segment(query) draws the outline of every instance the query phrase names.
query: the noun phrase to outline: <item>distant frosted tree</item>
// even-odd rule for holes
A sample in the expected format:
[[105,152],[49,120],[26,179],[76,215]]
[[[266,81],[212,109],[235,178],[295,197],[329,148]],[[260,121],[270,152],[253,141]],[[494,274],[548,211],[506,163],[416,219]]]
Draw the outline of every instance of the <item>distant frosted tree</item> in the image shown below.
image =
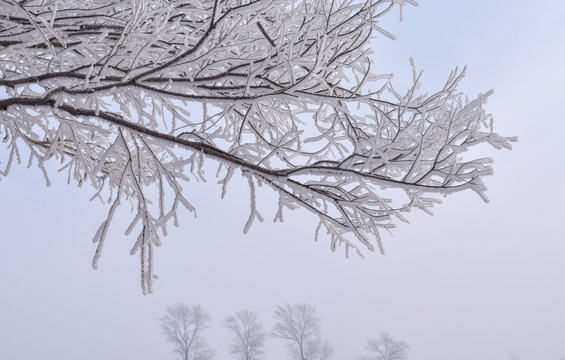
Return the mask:
[[203,330],[207,329],[211,320],[210,314],[199,305],[188,306],[184,304],[178,303],[174,305],[167,307],[166,314],[159,320],[163,334],[166,336],[167,341],[173,344],[175,353],[177,353],[182,360],[210,360],[215,356],[215,352],[209,348],[206,340],[202,334]]
[[176,226],[179,207],[194,211],[185,188],[190,179],[204,179],[204,162],[216,166],[223,194],[234,173],[247,179],[250,191],[250,216],[244,228],[245,233],[256,219],[263,220],[256,197],[256,188],[264,184],[280,197],[274,221],[283,221],[283,209],[305,208],[320,219],[316,235],[325,231],[333,251],[338,246],[361,253],[361,247],[384,252],[379,232],[394,227],[397,219],[405,222],[404,213],[416,208],[426,211],[440,201],[437,196],[470,189],[486,200],[483,176],[492,174],[491,159],[460,156],[471,147],[485,142],[496,148],[509,148],[513,139],[495,134],[492,119],[482,108],[491,91],[470,101],[456,89],[465,72],[454,70],[442,87],[430,95],[419,91],[421,73],[414,71],[413,86],[402,92],[393,87],[390,75],[376,73],[371,62],[370,39],[376,34],[393,37],[379,26],[379,20],[394,8],[417,3],[412,0],[71,0],[4,0],[0,9],[0,136],[5,145],[0,176],[7,176],[12,165],[24,160],[39,167],[49,185],[46,161],[58,162],[70,181],[93,188],[95,197],[109,204],[109,212],[93,239],[98,245],[92,264],[96,268],[116,208],[125,201],[133,204],[134,217],[126,232],[139,231],[131,252],[141,254],[142,292],[152,292],[154,249],[172,221]]
[[402,341],[396,340],[393,337],[386,333],[382,333],[378,339],[369,339],[367,349],[373,354],[367,358],[369,359],[378,360],[407,360],[408,358],[407,352],[409,348],[409,345]]
[[257,360],[261,358],[263,354],[263,350],[266,334],[264,330],[263,325],[260,321],[257,314],[248,310],[241,310],[230,316],[224,320],[224,327],[228,329],[233,333],[233,337],[231,347],[231,353],[237,355],[239,360]]
[[275,312],[274,316],[277,321],[272,332],[273,337],[283,340],[286,345],[293,360],[325,360],[329,359],[333,352],[333,348],[328,342],[321,339],[320,330],[320,324],[321,320],[316,313],[316,306],[304,303],[288,304],[288,303],[283,306],[278,306]]

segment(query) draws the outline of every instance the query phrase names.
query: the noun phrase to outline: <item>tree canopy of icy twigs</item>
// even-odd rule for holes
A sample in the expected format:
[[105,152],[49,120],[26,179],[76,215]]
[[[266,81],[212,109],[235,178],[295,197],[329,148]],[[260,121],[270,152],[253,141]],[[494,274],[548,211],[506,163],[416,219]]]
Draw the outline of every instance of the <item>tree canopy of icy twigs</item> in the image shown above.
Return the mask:
[[131,252],[141,255],[141,281],[143,293],[152,292],[154,248],[170,222],[176,225],[179,206],[193,211],[187,180],[201,177],[204,161],[214,162],[223,193],[233,173],[245,177],[249,183],[251,211],[245,232],[256,219],[262,220],[255,197],[257,186],[269,186],[280,198],[275,220],[283,221],[283,210],[305,208],[320,218],[316,235],[327,235],[332,250],[341,245],[347,251],[383,249],[379,233],[405,218],[402,214],[415,208],[429,212],[438,195],[470,189],[486,200],[483,177],[492,173],[491,159],[464,159],[460,154],[476,144],[487,143],[496,148],[508,148],[515,139],[496,135],[491,118],[482,108],[490,92],[470,101],[456,89],[465,71],[453,71],[442,88],[431,94],[420,93],[419,73],[414,69],[413,87],[401,94],[393,88],[390,77],[372,72],[369,43],[374,34],[393,37],[378,25],[381,17],[416,3],[410,0],[82,0],[0,0],[0,133],[4,146],[0,176],[7,176],[13,163],[24,161],[38,165],[50,183],[44,164],[49,160],[58,161],[71,180],[94,187],[95,196],[108,203],[109,212],[93,239],[98,245],[92,264],[96,267],[116,208],[126,199],[134,204],[134,217],[128,232],[140,230]]

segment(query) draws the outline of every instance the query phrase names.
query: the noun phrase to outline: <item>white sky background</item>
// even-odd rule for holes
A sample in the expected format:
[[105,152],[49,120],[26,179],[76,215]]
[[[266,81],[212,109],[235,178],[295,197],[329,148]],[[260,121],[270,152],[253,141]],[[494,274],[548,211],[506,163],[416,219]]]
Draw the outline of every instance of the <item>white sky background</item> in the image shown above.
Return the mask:
[[[495,88],[486,110],[495,116],[495,131],[521,137],[512,151],[489,151],[495,159],[495,175],[486,179],[491,203],[485,204],[473,193],[455,194],[436,207],[433,218],[419,211],[407,215],[412,224],[399,226],[392,235],[383,234],[387,256],[367,252],[365,260],[344,257],[342,248],[332,254],[327,241],[313,242],[316,219],[305,211],[287,212],[285,224],[273,224],[274,208],[268,201],[261,202],[265,223],[256,223],[248,235],[241,234],[249,209],[246,182],[234,179],[223,202],[211,171],[208,184],[185,188],[199,212],[196,220],[188,213],[156,252],[156,272],[160,277],[151,296],[142,296],[139,284],[139,257],[128,255],[134,239],[123,236],[129,215],[125,206],[108,239],[97,271],[89,267],[96,246],[89,242],[105,215],[108,207],[88,200],[93,190],[67,186],[65,177],[52,173],[53,186],[47,188],[39,170],[17,166],[0,183],[0,224],[1,230],[0,271],[0,359],[23,360],[175,359],[159,330],[158,319],[173,302],[200,303],[211,312],[214,320],[207,334],[219,360],[233,358],[228,352],[229,335],[220,324],[225,317],[244,307],[258,312],[270,332],[276,305],[300,301],[316,304],[323,321],[323,334],[335,347],[334,360],[356,359],[365,354],[366,339],[387,332],[411,345],[410,360],[507,360],[510,353],[518,354],[522,360],[557,360],[565,356],[565,149],[564,85],[565,81],[565,1],[549,1],[430,0],[405,10],[402,24],[395,13],[383,26],[399,38],[394,42],[381,38],[374,40],[374,68],[384,73],[393,72],[399,84],[407,84],[411,76],[408,58],[414,56],[417,67],[424,70],[423,89],[433,92],[440,87],[454,66],[468,65],[468,72],[461,89],[471,96]],[[287,359],[284,349],[277,340],[268,340],[266,360]],[[6,150],[0,147],[0,159],[5,160]]]

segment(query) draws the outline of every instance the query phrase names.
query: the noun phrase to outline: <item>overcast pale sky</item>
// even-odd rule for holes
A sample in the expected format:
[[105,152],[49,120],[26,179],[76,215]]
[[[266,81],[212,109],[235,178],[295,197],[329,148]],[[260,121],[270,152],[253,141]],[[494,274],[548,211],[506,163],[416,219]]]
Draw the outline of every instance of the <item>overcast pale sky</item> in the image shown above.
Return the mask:
[[[367,254],[365,261],[355,257],[346,260],[342,251],[331,253],[328,242],[312,240],[317,220],[304,210],[287,214],[285,223],[256,223],[248,235],[241,234],[248,210],[248,189],[243,181],[233,181],[224,201],[211,174],[209,184],[196,184],[188,189],[199,212],[195,220],[188,213],[156,252],[156,272],[160,277],[151,296],[140,295],[138,256],[128,256],[132,240],[124,236],[128,209],[122,209],[124,220],[115,222],[96,272],[90,266],[95,247],[90,241],[108,209],[89,199],[93,191],[66,185],[66,178],[52,174],[53,185],[46,189],[40,171],[19,166],[0,182],[0,224],[2,237],[0,255],[0,359],[20,360],[37,359],[52,360],[175,359],[159,330],[158,319],[173,302],[200,303],[213,314],[213,323],[207,334],[220,359],[229,359],[229,335],[220,324],[225,317],[244,307],[258,312],[269,331],[273,326],[272,313],[278,304],[301,301],[316,304],[323,321],[322,334],[335,346],[334,360],[356,359],[365,354],[366,339],[387,332],[411,345],[411,360],[507,360],[512,352],[524,360],[557,360],[565,357],[565,156],[565,124],[563,87],[565,83],[565,1],[422,0],[419,7],[406,8],[402,24],[394,14],[383,26],[397,36],[397,40],[374,39],[374,69],[394,73],[399,85],[410,79],[409,56],[413,56],[418,67],[424,70],[423,87],[432,93],[443,83],[454,66],[469,66],[461,89],[471,96],[495,88],[486,110],[495,116],[495,131],[521,137],[514,150],[494,152],[495,175],[486,179],[491,201],[488,205],[473,193],[454,194],[434,209],[434,217],[416,212],[407,215],[411,223],[383,236],[387,255]],[[265,359],[286,359],[284,348],[275,340],[268,340]],[[263,207],[269,219],[269,195],[266,191]],[[5,159],[6,147],[0,149],[0,159]]]

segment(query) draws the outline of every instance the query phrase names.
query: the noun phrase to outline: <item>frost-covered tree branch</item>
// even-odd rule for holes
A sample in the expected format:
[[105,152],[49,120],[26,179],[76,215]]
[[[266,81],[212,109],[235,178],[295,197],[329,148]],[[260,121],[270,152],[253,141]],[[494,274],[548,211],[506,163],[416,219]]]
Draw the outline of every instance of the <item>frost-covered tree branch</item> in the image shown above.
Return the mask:
[[0,132],[7,149],[0,175],[7,176],[14,161],[29,153],[29,164],[36,162],[49,182],[45,161],[55,159],[79,185],[87,184],[95,189],[95,196],[109,203],[109,213],[93,239],[98,245],[93,263],[96,267],[115,210],[125,198],[135,204],[135,215],[127,233],[140,228],[132,253],[141,254],[141,282],[144,293],[152,291],[154,246],[160,245],[159,233],[166,235],[168,223],[176,224],[179,207],[194,211],[183,188],[191,177],[203,178],[202,167],[207,158],[216,162],[223,191],[235,171],[248,178],[251,195],[251,211],[245,230],[261,215],[255,199],[255,188],[265,183],[279,195],[279,209],[274,220],[283,220],[283,209],[305,208],[318,216],[321,229],[329,235],[332,251],[339,245],[360,252],[362,247],[383,252],[380,231],[391,228],[412,207],[429,212],[438,195],[470,189],[486,200],[483,176],[492,174],[491,159],[468,159],[460,155],[475,144],[487,143],[496,148],[508,148],[514,139],[497,135],[483,106],[490,92],[470,101],[456,89],[465,72],[455,70],[440,90],[430,95],[419,92],[420,76],[414,69],[413,86],[404,94],[394,89],[389,76],[375,74],[371,68],[369,42],[375,33],[392,36],[379,26],[379,19],[397,7],[416,4],[411,0],[223,0],[125,0],[28,1],[0,0]]

